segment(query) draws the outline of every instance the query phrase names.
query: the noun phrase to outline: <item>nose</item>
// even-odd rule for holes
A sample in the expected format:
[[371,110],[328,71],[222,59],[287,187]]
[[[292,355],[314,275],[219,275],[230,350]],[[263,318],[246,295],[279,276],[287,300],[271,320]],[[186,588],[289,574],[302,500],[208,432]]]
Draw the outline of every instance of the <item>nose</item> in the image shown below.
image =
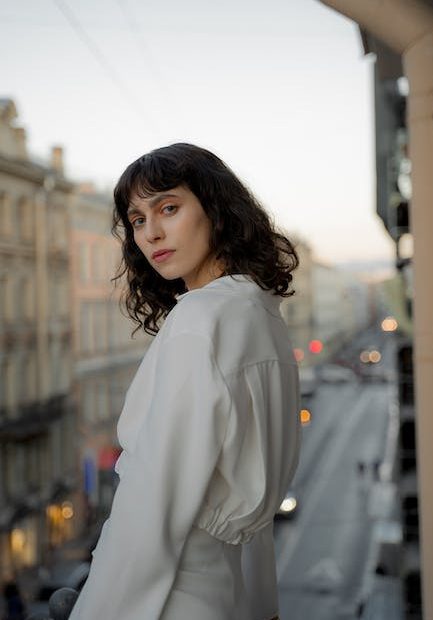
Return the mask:
[[146,239],[150,244],[164,237],[164,233],[162,228],[159,222],[152,218],[150,216],[146,222],[145,233]]

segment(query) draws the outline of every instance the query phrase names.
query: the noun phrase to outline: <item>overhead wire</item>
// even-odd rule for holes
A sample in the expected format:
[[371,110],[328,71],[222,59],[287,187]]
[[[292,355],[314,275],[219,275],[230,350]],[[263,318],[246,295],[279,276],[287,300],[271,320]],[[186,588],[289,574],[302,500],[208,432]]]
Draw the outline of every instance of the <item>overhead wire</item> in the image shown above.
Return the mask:
[[143,117],[142,109],[137,104],[137,97],[130,89],[89,34],[85,30],[73,11],[67,3],[63,0],[53,0],[53,1],[76,34],[91,54],[119,92],[124,100],[134,112],[143,120],[148,120]]
[[128,28],[134,37],[138,45],[145,56],[147,61],[146,67],[152,74],[154,79],[158,84],[159,88],[164,90],[164,86],[161,81],[161,77],[158,72],[156,63],[152,53],[148,46],[144,40],[143,34],[129,6],[127,5],[126,0],[115,0],[116,3],[123,15]]
[[[172,108],[168,107],[166,102],[170,101],[174,98],[170,93],[166,83],[158,69],[158,65],[150,48],[145,41],[144,35],[140,27],[138,22],[126,0],[114,0],[117,5],[123,14],[127,27],[135,39],[138,46],[142,52],[146,61],[146,69],[151,75],[153,80],[161,94],[158,104],[164,106],[164,114],[168,116],[172,114]],[[179,123],[179,106],[175,106],[177,115],[176,122]]]

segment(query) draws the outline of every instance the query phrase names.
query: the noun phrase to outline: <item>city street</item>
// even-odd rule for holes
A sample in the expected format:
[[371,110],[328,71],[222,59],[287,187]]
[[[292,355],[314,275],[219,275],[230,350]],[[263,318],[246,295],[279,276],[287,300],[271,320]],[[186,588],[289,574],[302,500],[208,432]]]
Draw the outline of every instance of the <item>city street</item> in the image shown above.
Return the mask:
[[[300,509],[291,521],[278,520],[275,524],[275,535],[281,620],[330,620],[355,618],[356,608],[361,596],[364,576],[373,548],[373,512],[371,503],[375,462],[377,467],[384,455],[390,403],[393,395],[392,383],[361,382],[355,381],[345,383],[321,384],[308,404],[312,414],[311,424],[303,429],[303,442],[300,463],[293,485]],[[385,358],[391,357],[391,346],[386,346]]]

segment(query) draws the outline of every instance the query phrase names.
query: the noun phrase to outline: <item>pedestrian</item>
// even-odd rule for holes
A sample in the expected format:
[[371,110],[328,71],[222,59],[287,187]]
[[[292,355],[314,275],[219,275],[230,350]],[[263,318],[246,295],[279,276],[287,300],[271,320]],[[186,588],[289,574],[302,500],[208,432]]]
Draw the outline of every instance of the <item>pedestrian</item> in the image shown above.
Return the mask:
[[380,481],[381,477],[381,471],[382,461],[379,459],[375,459],[372,465],[373,469],[373,473],[374,479],[376,482]]
[[69,620],[270,620],[278,615],[278,607],[272,521],[294,474],[299,452],[299,391],[298,372],[287,329],[278,308],[283,298],[292,295],[292,271],[298,266],[298,257],[291,241],[274,227],[267,213],[246,187],[217,156],[197,146],[182,143],[160,148],[144,155],[127,167],[115,187],[113,230],[122,242],[123,264],[115,279],[126,275],[125,307],[137,328],[156,335],[144,357],[129,388],[116,430],[123,451],[115,466],[120,479],[109,515],[95,549],[89,576]]
[[3,586],[3,595],[5,603],[6,613],[3,617],[4,620],[25,620],[26,610],[18,585],[15,581],[12,580],[7,582]]

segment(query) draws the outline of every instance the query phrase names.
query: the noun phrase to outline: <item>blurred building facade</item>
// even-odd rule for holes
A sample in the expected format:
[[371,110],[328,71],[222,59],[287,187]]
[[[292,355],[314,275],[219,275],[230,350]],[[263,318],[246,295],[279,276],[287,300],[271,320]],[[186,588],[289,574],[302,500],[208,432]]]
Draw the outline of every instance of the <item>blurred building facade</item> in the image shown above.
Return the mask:
[[413,362],[412,277],[412,251],[413,245],[410,241],[409,219],[411,194],[411,166],[408,154],[408,136],[406,120],[406,106],[407,86],[400,57],[366,31],[362,31],[362,39],[365,53],[373,52],[377,55],[374,71],[376,134],[376,167],[377,187],[376,198],[377,212],[395,245],[395,259],[396,275],[384,285],[389,305],[398,321],[397,345],[398,405],[400,425],[398,459],[396,465],[396,481],[398,488],[401,519],[401,565],[395,574],[402,579],[405,613],[406,618],[415,620],[422,618],[417,471],[416,462],[414,378]]
[[109,196],[96,192],[91,185],[77,187],[72,203],[71,214],[71,269],[73,328],[73,353],[74,365],[73,393],[76,405],[79,434],[79,448],[78,455],[82,494],[80,526],[82,530],[106,517],[110,508],[117,478],[113,468],[119,454],[116,430],[117,420],[121,411],[126,390],[151,338],[140,332],[131,340],[133,325],[130,319],[125,317],[119,306],[122,283],[115,287],[111,281],[119,266],[121,255],[119,242],[111,235],[111,222],[112,202]]
[[0,516],[0,582],[27,568],[48,562],[54,550],[78,537],[107,515],[115,487],[114,465],[119,453],[116,434],[116,425],[128,385],[152,338],[140,332],[132,339],[133,323],[123,315],[119,306],[122,282],[116,288],[111,280],[120,264],[120,244],[111,235],[112,199],[95,191],[89,186],[77,186],[64,176],[61,147],[53,147],[49,164],[37,163],[27,152],[25,130],[17,126],[17,110],[12,99],[0,99]]
[[0,339],[1,343],[0,358],[0,562],[2,577],[42,560],[51,549],[72,535],[71,516],[72,496],[77,483],[74,451],[75,421],[70,395],[72,380],[72,369],[69,260],[69,201],[74,186],[63,177],[60,149],[53,149],[51,165],[43,166],[31,161],[27,154],[24,130],[16,125],[17,113],[13,100],[0,98]]
[[371,319],[368,303],[368,289],[367,285],[335,267],[316,261],[313,266],[312,280],[314,293],[313,300],[313,310],[315,334],[315,338],[322,342],[325,350],[331,355],[340,348],[355,334],[367,325]]
[[[334,266],[325,264],[315,259],[308,244],[300,240],[295,244],[300,260],[300,266],[294,273],[294,282],[295,296],[283,300],[280,309],[284,319],[288,326],[297,357],[302,366],[309,366],[324,361],[332,356],[357,333],[372,321],[375,308],[371,301],[376,297],[376,290],[364,282]],[[314,342],[321,343],[315,349]]]
[[301,240],[294,240],[300,263],[298,268],[294,273],[294,285],[295,295],[284,299],[280,306],[280,311],[285,321],[288,326],[293,346],[298,350],[303,352],[303,359],[305,359],[305,363],[309,363],[309,343],[312,338],[314,318],[313,317],[313,300],[312,277],[313,262],[312,251],[308,244]]

